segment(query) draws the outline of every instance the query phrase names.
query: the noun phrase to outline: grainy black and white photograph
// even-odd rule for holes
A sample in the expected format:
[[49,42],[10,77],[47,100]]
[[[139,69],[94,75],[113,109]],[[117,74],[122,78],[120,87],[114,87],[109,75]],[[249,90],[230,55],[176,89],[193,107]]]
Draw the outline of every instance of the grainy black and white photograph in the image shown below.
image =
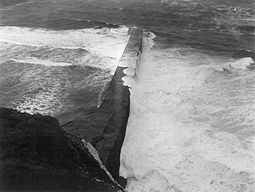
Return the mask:
[[255,192],[255,0],[0,0],[0,192]]

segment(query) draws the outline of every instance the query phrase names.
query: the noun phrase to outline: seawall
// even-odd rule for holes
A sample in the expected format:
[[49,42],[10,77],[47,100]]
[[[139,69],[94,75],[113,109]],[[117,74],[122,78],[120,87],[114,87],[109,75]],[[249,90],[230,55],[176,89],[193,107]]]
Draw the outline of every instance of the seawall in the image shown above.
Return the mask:
[[104,98],[100,107],[99,108],[99,112],[108,113],[109,120],[101,135],[94,144],[99,153],[101,159],[114,178],[118,180],[119,176],[120,157],[120,153],[122,145],[125,135],[126,127],[129,115],[130,105],[130,83],[135,80],[136,72],[138,66],[139,60],[139,56],[142,51],[142,38],[143,32],[141,28],[129,27],[129,33],[130,37],[123,54],[112,80],[107,90],[104,95]]

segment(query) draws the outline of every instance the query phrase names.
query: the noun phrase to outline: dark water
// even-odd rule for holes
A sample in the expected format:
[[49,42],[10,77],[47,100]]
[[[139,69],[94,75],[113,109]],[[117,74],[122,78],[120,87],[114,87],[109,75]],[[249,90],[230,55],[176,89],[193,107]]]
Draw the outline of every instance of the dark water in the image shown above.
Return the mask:
[[0,65],[0,73],[1,79],[0,90],[1,88],[0,103],[1,106],[10,106],[24,112],[37,113],[52,115],[55,115],[69,111],[74,113],[76,111],[80,108],[89,108],[97,106],[98,101],[97,96],[105,86],[105,81],[110,81],[109,72],[105,70],[101,70],[94,67],[66,66],[68,67],[50,67],[39,65],[20,63],[9,61]]
[[[1,1],[1,26],[9,25],[53,29],[57,30],[64,29],[77,29],[98,26],[107,26],[105,22],[128,25],[139,25],[162,36],[167,37],[169,43],[183,44],[209,50],[214,50],[220,52],[232,52],[238,49],[250,49],[254,50],[254,35],[246,35],[239,33],[238,26],[254,24],[255,3],[251,0],[240,1],[236,0],[212,1],[205,0],[201,1],[196,0],[190,1],[167,1],[151,0],[147,1],[137,0],[130,0],[126,1],[122,0],[92,1],[85,0],[85,1],[78,0],[74,1],[60,0],[46,0],[42,1],[36,0],[20,0],[16,1]],[[88,20],[93,21],[95,22],[88,22]]]
[[[73,114],[80,110],[94,108],[100,103],[100,97],[106,86],[110,82],[117,61],[124,49],[127,38],[127,27],[121,31],[118,25],[110,24],[102,22],[90,21],[85,22],[81,21],[75,23],[72,19],[68,22],[64,17],[65,13],[55,20],[57,24],[53,24],[55,17],[52,18],[47,14],[48,6],[54,5],[56,8],[61,5],[56,5],[52,2],[38,1],[32,2],[24,1],[3,3],[1,8],[3,13],[1,21],[4,25],[1,28],[1,46],[0,50],[1,62],[0,68],[1,72],[1,81],[0,85],[1,93],[1,98],[0,105],[6,107],[11,107],[26,112],[47,114],[58,116],[64,113]],[[43,13],[40,17],[40,12],[36,12],[37,17],[33,17],[32,11],[42,8]],[[38,19],[39,16],[41,20],[45,17],[45,27]],[[30,5],[32,9],[27,10]],[[29,19],[23,18],[27,15]],[[85,28],[91,28],[87,30],[82,30]],[[55,27],[50,27],[51,23]],[[8,26],[16,25],[12,27]]]

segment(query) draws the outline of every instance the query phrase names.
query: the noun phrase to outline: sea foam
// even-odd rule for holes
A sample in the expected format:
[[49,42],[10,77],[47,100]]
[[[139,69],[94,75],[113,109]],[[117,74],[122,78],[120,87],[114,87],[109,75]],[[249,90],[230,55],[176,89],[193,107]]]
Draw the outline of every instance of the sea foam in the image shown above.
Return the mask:
[[11,43],[19,45],[42,46],[46,46],[58,48],[76,49],[81,48],[95,52],[104,56],[115,57],[121,57],[123,51],[128,38],[127,33],[128,28],[124,27],[111,29],[110,28],[94,29],[88,28],[90,29],[66,30],[58,30],[58,31],[43,29],[37,29],[22,27],[9,27],[5,26],[0,28],[0,42],[6,42]]
[[[93,28],[66,30],[54,30],[24,27],[4,26],[0,26],[0,65],[2,70],[10,71],[1,77],[2,89],[6,90],[7,95],[10,99],[4,105],[18,110],[22,112],[48,114],[55,115],[81,106],[75,103],[83,101],[84,106],[88,102],[90,103],[86,105],[95,105],[95,101],[101,103],[100,96],[109,82],[116,69],[129,38],[128,31],[128,27],[122,26],[118,28],[105,28],[97,29]],[[22,89],[15,97],[11,97],[13,92],[17,89]],[[94,94],[93,98],[86,98],[85,94]],[[13,78],[18,80],[12,85]]]
[[[0,56],[3,58],[7,57],[16,61],[16,62],[29,63],[58,66],[65,66],[71,63],[81,65],[94,65],[97,67],[110,69],[113,74],[121,57],[129,37],[127,34],[128,27],[122,26],[119,28],[108,28],[96,29],[92,28],[71,30],[58,30],[38,29],[23,27],[18,27],[4,26],[0,28],[0,41],[3,53],[9,53],[9,55]],[[66,53],[70,57],[65,59],[69,60],[73,57],[65,50],[71,50],[68,52],[73,52],[77,49],[76,54],[80,52],[80,56],[74,57],[74,61],[69,62],[63,61]],[[81,55],[82,51],[87,51],[87,55]],[[37,58],[33,58],[37,49]],[[53,55],[54,52],[59,53],[59,55]],[[77,58],[81,59],[77,62]],[[61,50],[64,52],[62,55]],[[16,54],[18,50],[19,54]],[[27,52],[27,55],[23,54]],[[96,57],[97,61],[94,61]],[[44,50],[49,50],[48,52]]]
[[218,66],[226,63],[227,59],[215,58],[197,51],[191,48],[173,48],[161,49],[152,47],[153,43],[151,37],[145,35],[143,39],[143,51],[135,79],[132,83],[130,113],[124,142],[121,151],[121,158],[120,175],[128,179],[127,191],[138,192],[147,191],[170,192],[223,192],[235,192],[239,191],[250,192],[254,189],[254,171],[255,154],[253,141],[255,120],[247,118],[247,114],[255,114],[253,94],[255,94],[254,77],[248,70],[245,74],[231,74],[216,70]]

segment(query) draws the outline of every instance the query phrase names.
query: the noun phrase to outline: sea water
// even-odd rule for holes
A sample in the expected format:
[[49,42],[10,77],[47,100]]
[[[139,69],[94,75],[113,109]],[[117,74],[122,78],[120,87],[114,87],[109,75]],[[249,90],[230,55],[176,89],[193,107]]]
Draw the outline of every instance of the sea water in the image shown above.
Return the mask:
[[[75,108],[84,110],[97,104],[98,96],[101,91],[110,80],[119,55],[127,40],[126,30],[105,28],[97,29],[83,29],[91,24],[88,20],[139,26],[157,33],[157,38],[151,33],[145,35],[143,42],[143,49],[136,78],[131,77],[135,71],[131,69],[125,71],[124,85],[130,86],[131,98],[131,107],[125,140],[122,148],[120,174],[128,179],[127,191],[173,192],[254,192],[254,184],[254,71],[245,70],[251,59],[232,60],[231,55],[236,51],[244,49],[254,50],[254,35],[241,34],[235,27],[244,18],[244,23],[251,21],[254,14],[254,4],[252,0],[202,0],[108,0],[103,1],[65,0],[32,1],[20,0],[1,3],[0,52],[0,106],[11,107],[24,112],[56,115],[69,109],[69,114],[76,113]],[[223,70],[230,65],[238,66],[229,72]]]
[[56,115],[65,112],[74,113],[74,111],[81,107],[88,108],[97,106],[100,102],[102,92],[110,81],[121,57],[129,37],[127,33],[129,27],[123,26],[116,28],[101,27],[97,29],[93,28],[59,30],[10,26],[0,26],[0,33],[0,106],[9,107],[32,114],[38,113],[52,115]]
[[163,42],[154,42],[155,35],[148,34],[143,37],[143,51],[136,76],[130,90],[131,96],[130,116],[128,122],[126,134],[121,153],[121,160],[120,175],[128,179],[128,183],[126,188],[128,192],[232,192],[254,192],[255,154],[255,98],[255,72],[242,67],[233,68],[230,73],[222,69],[232,63],[241,66],[250,64],[250,59],[234,60],[228,57],[207,54],[188,46],[176,46],[169,48],[163,48],[159,44]]

